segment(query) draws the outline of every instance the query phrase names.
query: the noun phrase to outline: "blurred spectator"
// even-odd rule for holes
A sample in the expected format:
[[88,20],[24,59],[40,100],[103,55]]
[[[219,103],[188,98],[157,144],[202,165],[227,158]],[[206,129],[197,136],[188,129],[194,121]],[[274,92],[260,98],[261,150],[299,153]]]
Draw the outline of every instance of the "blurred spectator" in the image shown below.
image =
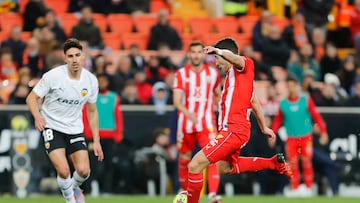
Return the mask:
[[25,49],[26,45],[27,44],[23,41],[21,39],[22,28],[19,26],[14,26],[13,28],[12,26],[10,37],[2,42],[1,44],[1,48],[5,48],[6,47],[10,48],[13,56],[13,60],[18,64],[16,65],[22,66],[23,64],[23,60],[22,62],[23,57],[23,53]]
[[173,90],[172,88],[174,83],[175,77],[175,73],[173,72],[169,72],[166,76],[164,80],[164,81],[166,84],[167,85],[169,94],[168,101],[167,103],[169,104],[173,104]]
[[[98,161],[96,156],[90,154],[90,159],[92,164],[93,174],[91,180],[92,190],[96,190],[96,184],[101,186],[97,188],[100,192],[109,194],[113,193],[114,178],[114,168],[113,161],[116,145],[120,143],[123,139],[123,118],[120,106],[120,99],[116,92],[109,91],[108,88],[109,82],[107,76],[104,74],[98,74],[97,77],[99,84],[99,93],[96,105],[99,111],[99,132],[104,153],[104,154],[108,158],[102,162]],[[88,141],[92,141],[92,133],[90,128],[88,122],[87,114],[83,112],[84,118],[84,131],[85,137]],[[89,148],[91,151],[91,143],[89,143]],[[86,108],[83,110],[86,112]]]
[[90,6],[84,6],[81,10],[81,18],[78,24],[73,27],[72,31],[71,36],[78,39],[82,41],[87,41],[90,49],[95,49],[95,50],[99,49],[103,49],[104,47],[102,36],[100,30],[98,26],[94,24],[92,17],[92,10]]
[[40,25],[40,26],[33,30],[33,37],[35,37],[39,42],[40,47],[39,49],[39,53],[43,55],[46,55],[51,52],[51,51],[56,44],[57,42],[55,38],[55,34],[51,31],[49,27],[45,25]]
[[178,67],[173,63],[171,59],[170,54],[171,51],[169,46],[165,44],[160,44],[157,50],[157,56],[159,60],[159,65],[167,69],[168,70],[177,70]]
[[105,56],[103,54],[99,54],[95,56],[93,60],[94,61],[92,69],[93,73],[97,75],[100,74],[105,74],[106,68],[106,64],[107,66]]
[[58,19],[57,19],[55,14],[53,10],[52,9],[48,9],[46,12],[45,17],[45,23],[48,28],[53,32],[58,43],[62,44],[62,43],[66,41],[67,38],[65,33],[63,29],[59,24]]
[[271,71],[270,67],[261,62],[260,56],[255,53],[258,53],[254,51],[252,46],[251,45],[247,45],[249,46],[246,46],[242,49],[243,53],[244,56],[248,56],[249,57],[254,61],[255,69],[255,80],[273,80],[272,72]]
[[341,106],[341,103],[337,95],[336,96],[336,91],[334,87],[332,85],[326,84],[322,90],[322,97],[318,100],[316,104],[319,106]]
[[148,50],[157,50],[161,44],[166,44],[172,50],[181,50],[182,48],[182,42],[180,37],[176,30],[170,25],[169,24],[169,15],[168,10],[164,9],[158,12],[158,23],[151,28],[150,36],[149,39]]
[[319,82],[320,76],[320,68],[318,63],[313,57],[313,50],[311,45],[309,44],[306,44],[302,45],[299,52],[298,59],[295,61],[290,61],[287,67],[289,74],[297,78],[301,85],[303,82],[304,72],[307,70],[312,70],[314,73],[314,79]]
[[261,51],[264,39],[264,38],[268,36],[269,30],[272,24],[271,19],[272,21],[272,16],[273,16],[271,12],[267,10],[263,10],[261,14],[261,18],[259,20],[255,25],[253,29],[252,36],[252,44],[255,51]]
[[92,6],[94,12],[97,13],[102,13],[107,15],[113,13],[130,13],[130,11],[128,7],[128,1],[126,0],[103,0],[101,1],[93,1]]
[[135,105],[142,104],[140,100],[138,99],[137,92],[137,87],[133,80],[127,80],[124,89],[122,92],[121,97],[121,104],[130,104]]
[[11,93],[9,99],[8,104],[22,104],[22,105],[26,104],[26,98],[29,93],[30,93],[31,89],[31,88],[29,85],[30,79],[31,81],[31,73],[29,68],[27,67],[22,67],[19,71],[19,80],[14,89]]
[[42,74],[45,70],[44,65],[45,60],[44,55],[40,53],[40,45],[38,39],[37,39],[34,37],[33,37],[28,40],[26,49],[25,49],[23,57],[23,61],[24,65],[28,66],[31,72],[31,77],[38,77],[40,78]]
[[323,83],[315,81],[314,76],[315,75],[313,70],[308,70],[304,72],[304,76],[302,86],[302,90],[304,93],[309,95],[314,101],[316,104],[322,98],[322,94],[321,90],[323,86]]
[[134,74],[134,81],[137,87],[138,97],[142,104],[148,104],[150,100],[150,99],[153,95],[152,94],[152,85],[146,82],[146,76],[145,72],[143,72],[139,71]]
[[49,70],[57,66],[61,65],[65,63],[64,60],[64,56],[63,49],[61,45],[57,43],[53,48],[51,52],[47,54],[46,59],[45,57],[46,70],[43,71],[45,71]]
[[69,13],[80,12],[83,7],[85,6],[89,6],[93,0],[70,0],[68,7],[68,11]]
[[237,17],[242,16],[247,14],[248,10],[248,0],[226,0],[223,2],[223,6],[224,14],[227,15],[235,16]]
[[44,17],[46,12],[46,8],[43,0],[30,0],[26,5],[25,10],[23,16],[24,22],[23,27],[23,31],[32,31],[36,28],[38,23],[44,22]]
[[338,74],[341,84],[341,86],[345,88],[346,91],[350,94],[351,94],[351,89],[353,84],[356,77],[356,67],[355,60],[354,56],[350,55],[348,55],[342,62],[340,69],[337,74]]
[[323,56],[324,56],[326,51],[325,52],[326,46],[326,30],[322,28],[314,28],[312,32],[311,38],[311,42],[312,40],[314,50],[315,58],[318,61],[320,61]]
[[148,104],[151,104],[155,106],[155,111],[157,115],[165,115],[166,113],[166,106],[168,105],[169,97],[169,89],[165,82],[159,81],[154,84],[152,88],[152,97],[149,102]]
[[119,63],[117,67],[116,68],[115,72],[111,73],[107,72],[110,76],[110,80],[109,90],[115,91],[116,92],[120,95],[124,88],[125,84],[127,80],[133,79],[134,75],[134,71],[132,70],[131,65],[130,58],[127,56],[123,56],[119,59]]
[[354,95],[349,98],[346,104],[346,106],[356,107],[360,107],[360,81],[357,81],[354,86]]
[[81,40],[80,43],[81,44],[83,49],[82,48],[82,52],[84,55],[84,60],[83,64],[84,68],[90,71],[92,71],[93,64],[92,59],[91,52],[90,54],[91,50],[89,49],[89,45],[87,41],[83,40]]
[[282,39],[281,37],[281,33],[278,27],[272,24],[269,30],[268,36],[264,39],[262,47],[262,62],[266,65],[271,67],[274,66],[279,66],[285,69],[289,58],[290,56],[290,49],[287,45]]
[[309,0],[301,0],[302,3],[306,20],[308,23],[315,27],[320,27],[325,26],[328,21],[328,16],[334,4],[335,0],[315,0],[317,1]]
[[324,81],[324,77],[326,73],[337,73],[340,68],[341,64],[341,62],[337,54],[337,49],[334,44],[333,44],[329,42],[326,44],[325,55],[321,58],[320,62],[321,76],[321,81]]
[[338,103],[338,104],[343,105],[348,98],[348,94],[345,89],[341,86],[339,77],[335,74],[330,73],[326,73],[324,77],[324,81],[326,85],[330,85],[334,87],[335,92],[336,96],[335,98]]
[[131,67],[135,69],[137,71],[144,71],[144,70],[146,63],[145,59],[144,58],[141,54],[140,50],[137,44],[133,44],[130,46],[129,55],[131,62]]
[[138,14],[145,13],[149,13],[150,9],[150,0],[123,0],[127,2],[127,6],[131,14]]
[[284,30],[282,36],[285,41],[289,47],[293,50],[299,50],[301,46],[310,42],[311,38],[311,31],[310,27],[306,24],[305,18],[302,10],[298,9],[295,14],[293,14],[291,22],[291,24],[287,25]]
[[0,80],[10,80],[8,81],[13,82],[17,83],[18,79],[18,68],[17,64],[13,62],[11,50],[7,48],[5,48],[1,50],[0,65]]
[[159,60],[156,56],[153,55],[149,57],[148,64],[145,68],[145,70],[147,81],[151,84],[153,84],[158,81],[163,81],[165,77],[168,73],[169,71],[165,68],[161,66],[160,67]]

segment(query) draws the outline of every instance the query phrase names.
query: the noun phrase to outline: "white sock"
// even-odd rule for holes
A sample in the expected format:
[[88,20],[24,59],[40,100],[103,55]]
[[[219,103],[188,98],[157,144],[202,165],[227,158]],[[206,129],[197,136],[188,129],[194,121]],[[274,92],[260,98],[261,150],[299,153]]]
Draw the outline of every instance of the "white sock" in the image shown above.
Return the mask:
[[88,175],[88,176],[84,178],[79,175],[78,174],[76,171],[74,171],[72,179],[72,183],[74,188],[78,187],[79,186],[89,178],[90,174],[90,171]]
[[76,203],[74,197],[74,193],[73,188],[72,181],[70,177],[69,175],[69,177],[65,179],[60,177],[61,176],[57,176],[57,181],[60,189],[63,195],[66,200],[66,203]]

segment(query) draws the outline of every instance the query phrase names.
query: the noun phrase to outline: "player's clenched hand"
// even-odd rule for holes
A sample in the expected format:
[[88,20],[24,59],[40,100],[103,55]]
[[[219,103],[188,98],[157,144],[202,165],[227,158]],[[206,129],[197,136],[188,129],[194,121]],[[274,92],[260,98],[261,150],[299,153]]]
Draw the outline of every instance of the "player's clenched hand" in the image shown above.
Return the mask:
[[268,136],[269,140],[269,142],[272,140],[274,140],[275,142],[276,136],[272,129],[271,129],[267,127],[266,126],[262,132],[264,134],[267,136]]
[[210,46],[206,46],[204,49],[204,53],[209,54],[216,54],[218,49],[219,48],[217,48]]
[[190,113],[186,115],[188,119],[195,123],[198,123],[197,116],[195,113]]
[[45,129],[46,123],[45,118],[43,116],[39,116],[35,118],[35,127],[37,130],[42,131]]
[[94,142],[93,144],[93,148],[95,156],[98,157],[98,160],[101,161],[104,159],[104,156],[100,142]]

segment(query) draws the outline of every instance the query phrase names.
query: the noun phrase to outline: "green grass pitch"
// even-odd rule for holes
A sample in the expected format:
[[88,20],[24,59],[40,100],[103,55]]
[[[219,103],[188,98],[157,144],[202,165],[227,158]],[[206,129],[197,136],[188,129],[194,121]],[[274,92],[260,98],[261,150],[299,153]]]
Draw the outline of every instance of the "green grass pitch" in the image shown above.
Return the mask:
[[[229,198],[224,196],[223,203],[345,203],[358,203],[360,198],[327,197],[322,197],[324,196],[309,198],[288,198],[276,196],[259,196],[261,197],[253,196],[242,196],[237,196]],[[138,196],[135,195],[131,196],[120,196],[102,197],[96,198],[86,197],[86,203],[172,203],[173,196],[161,197],[156,197]],[[13,197],[8,197],[0,196],[0,203],[65,203],[65,200],[60,196],[47,196],[35,197],[20,199]],[[208,203],[207,197],[203,197],[200,203]]]

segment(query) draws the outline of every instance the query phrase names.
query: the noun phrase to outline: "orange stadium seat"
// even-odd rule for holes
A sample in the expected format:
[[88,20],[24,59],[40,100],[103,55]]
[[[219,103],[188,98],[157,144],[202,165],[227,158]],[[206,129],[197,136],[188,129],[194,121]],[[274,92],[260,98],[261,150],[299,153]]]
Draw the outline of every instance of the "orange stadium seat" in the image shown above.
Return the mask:
[[22,14],[16,13],[11,12],[1,13],[0,18],[1,28],[2,32],[6,32],[10,33],[13,26],[23,26],[23,19],[21,15]]
[[184,22],[182,18],[177,16],[169,16],[169,23],[178,33],[179,34],[185,33],[184,32]]
[[18,2],[19,6],[19,11],[20,13],[24,13],[26,6],[29,1],[30,0],[19,0],[19,4]]
[[21,39],[25,42],[27,42],[32,36],[32,32],[27,32],[23,31],[21,34]]
[[124,33],[122,36],[122,44],[124,49],[127,50],[129,49],[132,44],[136,44],[138,45],[140,50],[146,50],[147,48],[148,39],[148,35],[147,35],[143,33]]
[[196,38],[191,34],[184,34],[180,35],[182,42],[182,50],[184,51],[188,51],[188,50],[190,43]]
[[104,34],[107,30],[107,20],[105,15],[103,14],[97,13],[93,13],[92,16],[94,23],[94,24],[98,26],[102,34]]
[[214,18],[213,21],[214,26],[218,34],[219,33],[224,33],[226,34],[231,33],[237,33],[239,29],[238,25],[237,20],[235,17],[231,16],[226,16],[222,17]]
[[9,38],[10,34],[9,33],[1,32],[0,33],[0,44],[5,40],[8,38]]
[[136,31],[140,33],[149,34],[153,25],[155,25],[157,22],[158,21],[156,17],[152,15],[148,15],[144,14],[143,16],[142,14],[133,17],[134,24],[136,28]]
[[191,17],[193,18],[189,18],[189,23],[190,29],[192,34],[198,35],[202,35],[213,32],[212,31],[213,27],[212,21],[209,18],[205,17]]
[[245,33],[252,34],[253,29],[255,25],[258,21],[259,20],[259,16],[243,16],[238,19],[238,24],[244,34]]
[[45,6],[52,9],[55,13],[57,15],[64,13],[66,13],[69,5],[70,0],[44,0],[44,2]]
[[208,33],[210,34],[206,34],[202,36],[201,35],[201,39],[205,45],[212,45],[216,43],[218,41],[222,39],[227,36],[229,36],[224,33]]
[[103,37],[103,40],[106,47],[111,49],[112,51],[119,50],[120,50],[121,46],[122,39],[120,35],[121,34],[115,33],[104,33],[102,37]]
[[112,33],[117,33],[119,34],[128,33],[132,32],[133,28],[133,21],[130,15],[126,14],[109,14],[107,17],[107,22],[109,26]]
[[61,25],[64,30],[64,31],[67,36],[71,36],[71,32],[73,27],[79,22],[79,19],[75,14],[71,13],[65,13],[58,15],[58,16]]
[[152,13],[156,13],[163,9],[165,9],[169,11],[170,11],[170,8],[168,4],[163,0],[151,0],[150,3],[150,12]]

